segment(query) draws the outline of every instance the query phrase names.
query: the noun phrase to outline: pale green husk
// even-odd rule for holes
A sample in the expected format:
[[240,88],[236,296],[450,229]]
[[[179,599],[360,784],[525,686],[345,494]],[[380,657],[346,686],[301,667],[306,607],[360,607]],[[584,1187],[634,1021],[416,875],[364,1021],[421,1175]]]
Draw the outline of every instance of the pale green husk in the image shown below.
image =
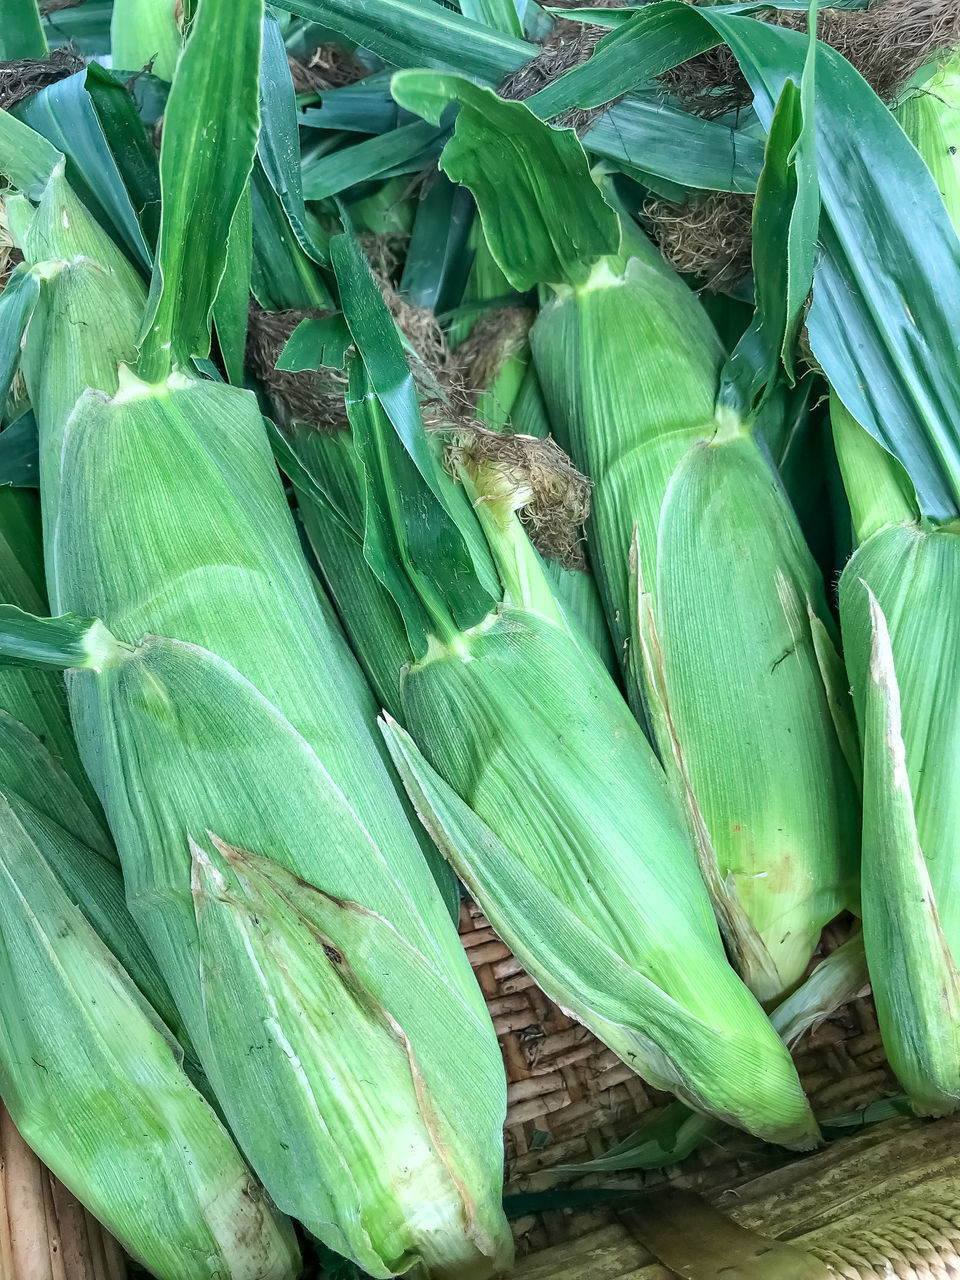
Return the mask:
[[[373,733],[373,701],[360,698],[357,669],[305,566],[255,399],[248,393],[178,373],[157,386],[126,371],[143,290],[101,266],[96,234],[77,259],[67,227],[56,247],[59,262],[39,266],[45,285],[26,342],[24,369],[40,427],[48,582],[54,610],[100,618],[108,629],[88,667],[67,673],[70,703],[81,754],[106,811],[121,856],[130,908],[154,952],[232,1132],[278,1205],[376,1277],[419,1266],[431,1277],[485,1277],[508,1264],[512,1246],[500,1203],[504,1078],[492,1026],[455,931],[407,821]],[[97,341],[76,342],[78,316]]]
[[856,902],[856,852],[859,820],[854,739],[843,674],[821,579],[783,488],[748,426],[716,406],[722,352],[712,326],[695,297],[640,236],[630,236],[630,258],[602,259],[585,286],[559,288],[544,304],[532,334],[535,361],[554,427],[578,467],[593,480],[589,546],[632,705],[647,727],[687,814],[724,937],[741,974],[762,1000],[772,1002],[799,981],[827,921]]
[[[126,907],[119,865],[97,800],[81,768],[70,730],[62,678],[57,672],[2,668],[0,672],[0,1026],[0,1094],[24,1138],[69,1188],[153,1274],[168,1280],[233,1276],[256,1280],[291,1278],[298,1270],[298,1253],[291,1228],[275,1211],[220,1122],[183,1072],[183,1051],[166,1027],[181,1025],[167,988]],[[0,486],[0,596],[35,611],[45,609],[40,558],[38,505],[32,492]]]

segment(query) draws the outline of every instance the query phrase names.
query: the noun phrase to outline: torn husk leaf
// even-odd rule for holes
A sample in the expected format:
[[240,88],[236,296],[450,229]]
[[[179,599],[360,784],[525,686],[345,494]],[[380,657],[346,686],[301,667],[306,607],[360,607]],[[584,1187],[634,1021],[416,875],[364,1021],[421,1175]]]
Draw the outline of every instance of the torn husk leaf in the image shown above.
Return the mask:
[[[58,603],[106,618],[132,651],[116,665],[69,673],[68,684],[81,753],[102,798],[123,860],[130,906],[159,961],[227,1121],[276,1202],[375,1276],[417,1257],[458,1258],[464,1273],[491,1274],[510,1250],[499,1198],[503,1081],[495,1039],[465,957],[366,723],[373,710],[341,637],[321,608],[300,550],[254,397],[235,388],[174,375],[163,385],[146,384],[124,370],[114,397],[87,391],[69,417],[58,452],[40,454],[49,484],[60,485],[60,516],[47,546]],[[400,1240],[387,1228],[403,1191],[399,1168],[385,1167],[382,1139],[367,1157],[353,1124],[337,1127],[341,1085],[326,1026],[293,1015],[276,949],[259,955],[203,930],[192,896],[190,841],[203,848],[207,830],[233,847],[276,860],[290,875],[381,915],[412,950],[402,985],[412,1003],[431,964],[445,1000],[436,1024],[458,1029],[430,1043],[416,1041],[423,1107],[456,1111],[456,1140],[447,1136],[442,1149],[421,1147],[425,1179],[451,1166],[465,1213],[434,1223],[407,1218],[409,1234]],[[348,1183],[335,1174],[345,1151],[358,1166],[369,1157],[379,1172],[371,1181]],[[458,1064],[470,1063],[471,1084],[457,1089],[457,1109],[446,1097],[447,1082],[460,1080]],[[409,1038],[411,1010],[383,1001]],[[172,502],[178,511],[178,538],[164,537]],[[272,1022],[264,1023],[272,986],[277,990]],[[375,1097],[382,1086],[364,1077]]]

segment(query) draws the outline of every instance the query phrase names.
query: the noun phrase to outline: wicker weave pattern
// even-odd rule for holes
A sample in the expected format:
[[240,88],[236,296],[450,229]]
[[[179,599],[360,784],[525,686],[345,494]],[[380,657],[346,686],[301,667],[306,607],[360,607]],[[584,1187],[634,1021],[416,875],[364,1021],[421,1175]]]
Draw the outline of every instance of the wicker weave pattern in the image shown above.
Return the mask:
[[[508,1081],[508,1109],[505,1133],[507,1182],[522,1181],[557,1164],[594,1158],[629,1133],[643,1114],[670,1101],[670,1096],[645,1086],[611,1051],[543,994],[495,933],[476,904],[466,901],[461,907],[460,934],[490,1010],[503,1053]],[[849,1112],[897,1090],[886,1062],[872,999],[856,1000],[804,1037],[794,1057],[815,1111],[822,1118]],[[828,947],[843,939],[842,934],[825,940]]]
[[586,1029],[548,999],[496,935],[477,906],[470,901],[461,907],[460,934],[489,1008],[504,1057],[508,1083],[508,1108],[505,1132],[507,1180],[523,1177],[558,1163],[583,1160],[598,1155],[630,1132],[638,1116],[669,1100],[668,1096],[648,1088],[636,1075]]
[[[535,1190],[554,1184],[551,1167],[593,1159],[630,1134],[644,1115],[672,1098],[648,1087],[593,1035],[546,997],[498,937],[475,903],[465,902],[461,907],[460,935],[490,1010],[502,1050],[508,1082],[508,1109],[505,1128],[505,1166],[507,1191]],[[793,1056],[816,1114],[822,1119],[849,1113],[898,1090],[886,1061],[871,997],[856,999],[802,1038]],[[706,1143],[688,1159],[665,1170],[596,1176],[577,1185],[614,1181],[625,1189],[673,1183],[706,1193],[720,1186],[736,1186],[784,1165],[785,1152],[728,1129],[720,1141]],[[520,1257],[602,1230],[611,1220],[610,1211],[556,1211],[519,1218],[512,1223]],[[870,1239],[849,1242],[850,1258],[837,1256],[838,1275],[871,1280],[875,1272],[848,1270],[856,1258],[864,1265],[879,1254]],[[831,949],[849,936],[849,926],[840,925],[825,934],[824,949]],[[953,1276],[951,1270],[907,1271],[902,1276]],[[875,1275],[900,1278],[901,1272],[887,1269]]]

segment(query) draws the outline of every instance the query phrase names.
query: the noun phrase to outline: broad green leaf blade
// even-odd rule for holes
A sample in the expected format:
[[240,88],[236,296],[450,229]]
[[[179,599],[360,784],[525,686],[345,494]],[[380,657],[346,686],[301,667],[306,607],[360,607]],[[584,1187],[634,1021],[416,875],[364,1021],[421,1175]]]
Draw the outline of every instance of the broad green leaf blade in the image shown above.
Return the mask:
[[769,396],[778,378],[782,362],[791,385],[797,381],[795,347],[802,326],[816,264],[821,199],[817,179],[815,120],[816,4],[814,0],[808,22],[810,36],[800,87],[792,80],[785,80],[770,126],[753,219],[753,268],[756,309],[754,320],[723,371],[720,400],[749,415]]
[[398,126],[399,109],[390,94],[389,86],[392,75],[391,71],[383,71],[366,77],[360,82],[325,92],[319,105],[307,107],[300,112],[298,122],[301,127],[346,131],[380,135]]
[[575,107],[591,108],[610,101],[696,55],[713,47],[721,41],[694,9],[678,0],[665,0],[645,7],[599,42],[590,58],[526,100],[536,116],[546,119]]
[[384,174],[409,161],[413,170],[424,167],[426,155],[439,149],[434,147],[443,132],[426,122],[418,121],[400,127],[380,136],[347,146],[328,154],[306,159],[303,165],[303,190],[305,198],[312,200],[325,199],[359,183]]
[[227,256],[224,273],[214,306],[213,316],[217,339],[228,380],[235,385],[242,385],[244,380],[244,365],[251,287],[252,255],[251,196],[249,182],[236,208],[230,230]]
[[284,371],[299,372],[327,367],[341,370],[345,368],[347,350],[353,341],[342,313],[336,312],[331,315],[317,318],[308,318],[300,322],[287,342],[277,361],[276,368]]
[[[160,217],[160,179],[157,153],[145,128],[155,110],[158,119],[163,113],[167,89],[151,76],[139,76],[130,92],[126,84],[96,63],[91,63],[86,72],[85,86],[139,222],[140,229],[152,255],[158,237]],[[142,104],[146,97],[158,95],[161,90],[163,94],[148,113],[143,111]]]
[[41,23],[37,0],[0,0],[0,61],[9,61],[23,59],[41,59],[47,57],[48,49]]
[[316,242],[308,222],[302,184],[296,96],[280,27],[275,17],[269,12],[264,19],[262,56],[260,74],[260,108],[261,124],[258,145],[258,158],[266,176],[280,200],[298,242],[305,253],[319,263],[327,260],[324,247]]
[[295,235],[291,235],[289,219],[258,159],[254,165],[250,182],[253,222],[252,230],[253,254],[251,289],[258,303],[266,310],[306,309],[336,305],[319,273],[315,262],[306,254]]
[[461,0],[460,9],[462,14],[469,19],[518,38],[523,38],[523,27],[514,0]]
[[56,10],[43,16],[43,29],[51,47],[71,45],[86,55],[96,57],[110,54],[110,28],[114,0],[86,0],[83,4],[75,8]]
[[469,238],[475,221],[476,206],[469,192],[453,183],[441,172],[428,191],[417,203],[414,222],[400,283],[400,293],[415,305],[432,309],[439,313],[452,309],[460,300],[472,260]]
[[455,642],[458,632],[479,623],[495,603],[478,582],[468,548],[458,528],[409,453],[375,393],[368,371],[358,359],[351,364],[348,409],[355,445],[364,473],[364,554],[371,568],[393,597],[402,615],[414,656],[424,658],[432,635],[444,642]]
[[213,306],[226,268],[231,225],[253,165],[259,125],[259,73],[264,0],[201,0],[176,71],[165,113],[160,162],[162,197],[161,228],[149,299],[141,333],[140,371],[147,377],[158,379],[193,356],[209,355]]
[[[734,129],[721,122],[704,120],[672,106],[654,91],[648,94],[629,94],[603,114],[584,133],[581,140],[587,151],[612,161],[626,172],[651,176],[687,187],[705,190],[748,192],[755,191],[763,160],[763,144],[759,139]],[[648,177],[643,185],[652,185]]]
[[459,76],[430,72],[399,71],[390,85],[395,98],[404,106],[438,125],[450,101],[460,105],[453,137],[445,147],[439,164],[452,181],[464,184],[476,199],[488,246],[512,286],[522,292],[543,282],[583,284],[599,258],[616,252],[620,243],[619,219],[593,181],[584,151],[573,130],[554,130],[537,119],[523,103],[502,100],[494,93]]
[[377,54],[396,67],[426,67],[446,71],[455,71],[492,85],[498,84],[510,73],[537,54],[537,47],[476,22],[430,0],[295,0],[290,6],[293,12],[316,21]]
[[111,47],[111,64],[116,67],[138,70],[148,66],[154,75],[168,82],[173,80],[181,48],[181,34],[177,23],[175,6],[164,0],[114,0],[110,31]]
[[98,670],[116,660],[125,652],[126,646],[120,645],[99,620],[67,614],[57,618],[41,618],[28,613],[13,605],[2,604],[0,608],[0,665],[48,667],[61,670],[74,668]]
[[[146,239],[155,234],[159,185],[155,153],[145,134],[134,102],[122,84],[95,63],[91,67],[41,90],[16,110],[19,117],[41,134],[66,157],[66,177],[78,197],[145,274],[150,269],[152,255]],[[145,214],[144,228],[137,218]]]
[[[857,421],[899,460],[914,483],[923,514],[940,521],[960,515],[960,363],[956,358],[956,336],[960,331],[960,246],[933,177],[886,107],[842,57],[823,45],[818,52],[816,105],[819,179],[823,205],[814,296],[806,324],[813,352],[838,396]],[[731,46],[753,91],[758,115],[768,128],[785,79],[798,77],[806,49],[805,36],[764,23],[703,8],[702,12]]]

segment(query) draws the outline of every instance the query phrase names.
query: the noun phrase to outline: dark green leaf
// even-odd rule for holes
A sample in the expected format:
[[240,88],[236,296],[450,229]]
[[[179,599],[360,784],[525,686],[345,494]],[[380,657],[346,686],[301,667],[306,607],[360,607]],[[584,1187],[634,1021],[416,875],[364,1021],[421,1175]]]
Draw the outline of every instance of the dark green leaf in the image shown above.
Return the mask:
[[235,385],[242,385],[244,378],[244,363],[251,287],[252,255],[251,199],[249,183],[236,208],[230,230],[225,270],[213,311],[216,334],[228,380]]
[[498,32],[430,0],[293,0],[287,5],[296,13],[319,22],[398,67],[422,67],[456,71],[494,85],[536,55],[538,48],[514,37]]
[[360,182],[385,174],[406,161],[415,161],[414,169],[423,168],[421,160],[428,148],[440,138],[441,131],[421,120],[384,134],[340,149],[331,154],[305,160],[303,167],[303,188],[305,197],[310,200],[320,200],[342,192]]
[[113,0],[89,0],[78,7],[55,11],[43,18],[43,27],[49,46],[53,48],[68,45],[75,48],[86,56],[108,55],[110,51],[110,29],[113,7]]
[[582,143],[589,152],[613,161],[630,172],[648,174],[685,187],[705,190],[747,192],[755,191],[763,160],[763,143],[758,139],[717,121],[707,121],[671,106],[655,91],[646,96],[642,93],[630,94],[602,115],[583,135]]
[[25,488],[39,488],[39,443],[36,419],[31,411],[23,415],[0,432],[0,484],[9,484]]
[[19,364],[22,337],[35,309],[40,292],[39,277],[21,264],[10,276],[0,296],[0,415],[5,407],[12,382]]
[[37,0],[0,0],[0,61],[23,59],[41,59],[46,57],[48,52],[47,43],[42,29]]
[[294,449],[287,437],[272,420],[265,418],[264,422],[275,459],[278,465],[296,488],[301,499],[321,508],[335,520],[343,533],[361,543],[363,538],[362,513],[358,524],[351,518],[352,514],[339,505],[326,484],[327,476],[318,476],[304,464],[300,451]]
[[467,244],[477,209],[469,192],[451,182],[442,172],[418,204],[400,284],[402,295],[415,305],[443,312],[457,303],[462,295],[473,256]]
[[793,79],[785,80],[770,126],[753,219],[753,257],[756,315],[722,374],[720,399],[749,414],[770,392],[783,364],[791,386],[796,380],[794,352],[814,278],[820,210],[820,193],[817,181],[815,120],[816,0],[812,2],[809,17],[807,55],[799,88]]
[[201,0],[177,67],[164,118],[160,163],[163,202],[159,242],[142,334],[140,373],[148,379],[163,378],[176,363],[209,354],[213,305],[226,267],[230,228],[254,161],[259,125],[259,73],[264,0]]
[[[813,301],[806,324],[814,355],[849,412],[900,461],[914,483],[923,514],[939,521],[960,515],[960,363],[957,359],[957,336],[960,332],[960,245],[931,174],[886,107],[842,57],[823,45],[818,52],[816,106],[819,180],[823,206]],[[700,13],[721,31],[753,89],[757,113],[768,128],[785,79],[798,79],[807,47],[803,34],[704,8]]]
[[522,292],[540,283],[584,283],[597,259],[617,251],[620,241],[619,220],[592,179],[587,159],[574,131],[550,129],[520,102],[507,101],[459,76],[434,72],[401,71],[394,76],[391,90],[399,103],[437,124],[451,101],[461,104],[454,133],[439,161],[444,173],[470,190],[478,205],[485,237],[497,262],[512,286]]
[[[149,148],[134,102],[109,73],[100,68],[81,71],[39,91],[16,109],[16,114],[66,156],[66,178],[83,203],[142,270],[150,270],[151,255],[110,142],[114,142],[126,168],[130,169],[132,184],[142,200],[149,181],[145,175],[154,156],[146,157],[144,148]],[[88,91],[88,83],[95,88],[97,102]],[[153,199],[159,194],[154,172]],[[103,122],[97,108],[104,112]]]
[[290,223],[279,199],[268,180],[258,160],[254,165],[250,184],[253,214],[253,261],[251,289],[259,304],[266,310],[307,309],[314,307],[331,307],[335,305],[314,261],[308,257],[291,231]]
[[296,328],[285,345],[276,364],[276,369],[290,372],[315,371],[325,367],[341,370],[346,366],[346,352],[353,342],[342,313],[336,312],[328,316],[304,319]]
[[[141,122],[142,117],[140,103],[146,96],[155,97],[161,83],[151,76],[141,74],[132,80],[133,98],[126,84],[96,63],[91,63],[86,72],[85,87],[139,223],[140,229],[152,255],[159,231],[160,215],[160,184],[157,154]],[[166,97],[165,85],[157,106],[162,113]]]
[[431,633],[445,639],[482,621],[495,601],[481,584],[462,521],[476,523],[468,504],[462,503],[455,519],[421,420],[416,392],[396,327],[354,238],[343,234],[331,240],[331,254],[340,290],[344,315],[360,358],[352,363],[348,404],[355,443],[366,476],[365,547],[369,563],[394,598],[403,615],[412,648],[421,657]]
[[280,27],[273,17],[267,16],[264,21],[262,58],[260,76],[260,103],[261,125],[258,146],[258,156],[264,172],[278,196],[295,235],[304,252],[318,262],[326,261],[322,247],[315,242],[308,224],[302,184],[296,96]]
[[356,132],[367,134],[381,134],[398,127],[400,112],[390,93],[391,72],[379,72],[355,84],[325,92],[318,107],[309,107],[302,111],[299,118],[300,125],[305,127]]

